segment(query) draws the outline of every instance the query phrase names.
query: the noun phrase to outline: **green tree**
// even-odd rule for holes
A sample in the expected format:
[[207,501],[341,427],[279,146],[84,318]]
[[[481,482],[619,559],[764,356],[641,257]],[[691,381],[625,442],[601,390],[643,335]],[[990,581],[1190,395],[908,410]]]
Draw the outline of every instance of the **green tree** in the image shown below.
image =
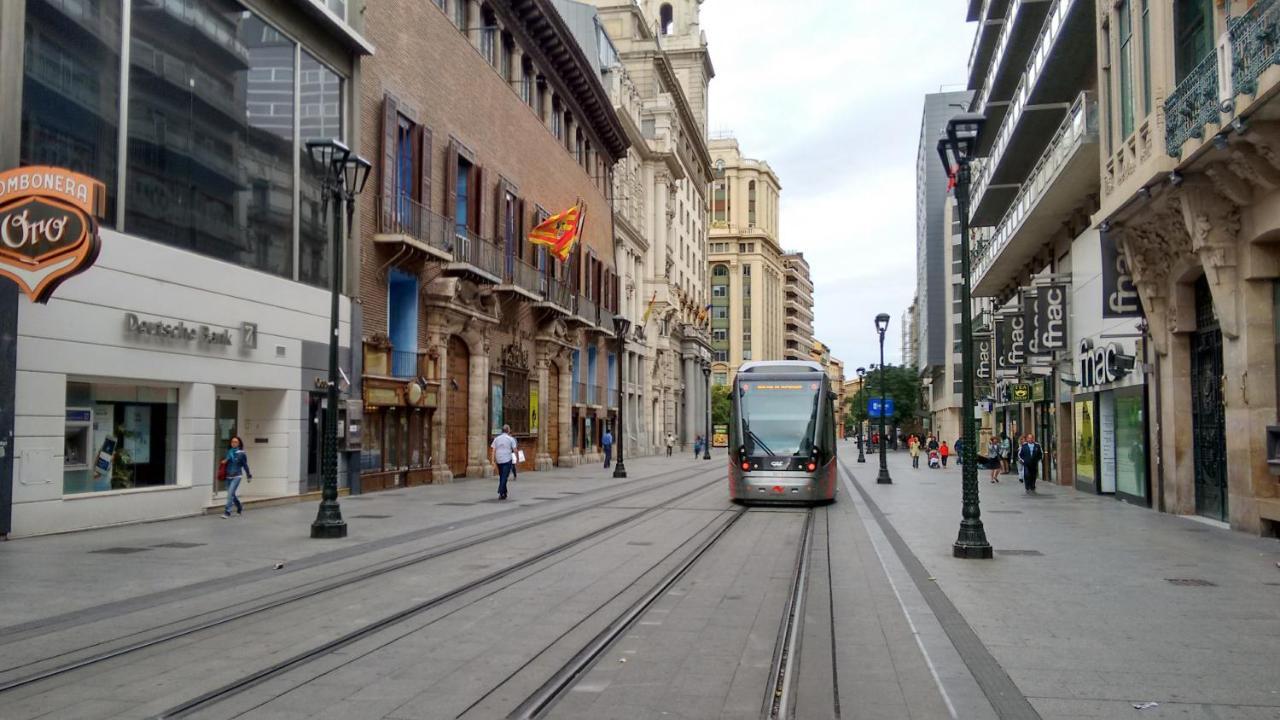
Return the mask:
[[874,423],[878,422],[878,418],[869,418],[867,414],[868,401],[872,398],[880,398],[882,386],[885,397],[894,400],[894,415],[886,419],[886,425],[909,426],[915,423],[922,395],[922,389],[917,370],[913,367],[890,366],[871,370],[866,376],[862,391],[846,398],[850,422],[855,426],[865,420],[870,420]]
[[730,423],[731,405],[730,394],[732,389],[727,385],[717,385],[712,387],[712,420],[713,424],[726,424]]

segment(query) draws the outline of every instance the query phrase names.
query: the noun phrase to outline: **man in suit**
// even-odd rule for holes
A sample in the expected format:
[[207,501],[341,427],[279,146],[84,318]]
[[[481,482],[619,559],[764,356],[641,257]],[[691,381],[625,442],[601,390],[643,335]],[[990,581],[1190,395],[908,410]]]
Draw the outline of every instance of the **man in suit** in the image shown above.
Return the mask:
[[1043,448],[1035,441],[1034,434],[1027,434],[1025,443],[1020,446],[1018,453],[1018,459],[1022,464],[1023,469],[1024,493],[1029,494],[1036,494],[1035,487],[1039,465],[1043,457]]

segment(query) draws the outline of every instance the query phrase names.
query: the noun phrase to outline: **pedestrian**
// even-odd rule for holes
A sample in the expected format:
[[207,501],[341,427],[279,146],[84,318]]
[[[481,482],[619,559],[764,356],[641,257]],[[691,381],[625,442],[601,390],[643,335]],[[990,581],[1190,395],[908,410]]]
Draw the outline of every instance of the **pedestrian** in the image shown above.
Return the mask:
[[1012,444],[1007,434],[1002,432],[999,443],[999,454],[1001,466],[1001,472],[1007,475],[1010,471],[1012,455]]
[[939,444],[937,438],[931,434],[928,436],[927,449],[931,452],[939,450]]
[[700,455],[702,451],[703,439],[701,435],[697,433],[693,446],[693,453],[696,459]]
[[1037,494],[1035,488],[1039,465],[1043,457],[1043,449],[1035,440],[1034,434],[1029,433],[1019,453],[1019,459],[1022,464],[1023,471],[1024,493],[1032,495]]
[[920,445],[918,439],[913,436],[908,439],[908,450],[912,459],[912,467],[918,469],[919,465]]
[[225,479],[227,496],[224,512],[221,517],[225,519],[230,518],[233,504],[237,515],[241,515],[243,507],[237,495],[242,478],[246,478],[251,481],[252,475],[242,441],[239,436],[232,436],[229,442],[229,446],[225,458],[220,462],[219,473]]
[[673,453],[674,443],[675,439],[672,433],[668,432],[666,436],[666,456],[671,457]]
[[992,483],[999,483],[998,476],[1002,468],[1003,462],[1001,455],[1001,444],[998,438],[993,434],[990,438],[988,445],[988,463],[991,470],[990,478]]
[[610,431],[606,428],[603,433],[601,442],[604,455],[604,463],[603,467],[606,469],[610,467],[613,441],[613,437]]
[[507,497],[507,486],[508,478],[513,469],[515,456],[518,448],[518,442],[510,434],[510,425],[503,424],[501,433],[491,442],[491,460],[498,468],[499,476],[498,499],[504,501]]
[[963,439],[958,437],[953,445],[953,453],[957,459],[957,465],[963,465]]
[[947,443],[944,441],[940,444],[939,451],[942,467],[944,470],[947,466],[948,459],[950,454],[950,450]]

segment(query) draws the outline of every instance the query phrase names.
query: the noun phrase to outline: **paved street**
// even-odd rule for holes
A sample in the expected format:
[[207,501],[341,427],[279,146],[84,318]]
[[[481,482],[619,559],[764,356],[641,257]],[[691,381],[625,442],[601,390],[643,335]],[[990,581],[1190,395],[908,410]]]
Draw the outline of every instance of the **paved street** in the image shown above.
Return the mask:
[[949,557],[959,513],[960,470],[912,470],[904,454],[890,455],[894,485],[874,484],[875,457],[860,466],[847,443],[840,499],[828,507],[739,508],[725,498],[722,459],[644,458],[629,461],[630,479],[618,481],[596,466],[528,475],[514,483],[507,503],[492,502],[493,481],[469,481],[343,499],[352,534],[339,542],[307,539],[312,504],[263,508],[229,521],[207,516],[14,541],[0,545],[0,718],[206,717],[211,718],[758,718],[1081,718],[1280,718],[1280,670],[1273,661],[1280,632],[1280,550],[1275,543],[1051,486],[1025,498],[1015,482],[982,485],[984,517],[997,557],[986,563]]

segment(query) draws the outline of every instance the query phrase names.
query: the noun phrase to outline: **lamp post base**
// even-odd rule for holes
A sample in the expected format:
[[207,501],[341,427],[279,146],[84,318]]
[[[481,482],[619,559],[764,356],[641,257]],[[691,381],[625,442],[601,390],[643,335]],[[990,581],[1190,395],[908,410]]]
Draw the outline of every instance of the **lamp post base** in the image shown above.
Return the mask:
[[623,461],[619,460],[615,465],[612,475],[613,478],[627,478],[627,472]]
[[892,484],[892,480],[886,467],[881,467],[876,480],[877,484]]
[[860,445],[858,455],[856,462],[860,463],[864,463],[866,462],[864,453],[862,448]]
[[705,460],[710,460],[711,458],[709,451],[709,449],[704,449],[702,459]]
[[321,506],[316,519],[311,526],[311,539],[335,539],[347,537],[347,525],[342,518],[340,509],[336,501],[332,502],[322,502]]
[[953,546],[953,556],[962,559],[993,559],[993,550],[985,535],[985,531],[980,520],[978,521],[962,521],[959,535]]

